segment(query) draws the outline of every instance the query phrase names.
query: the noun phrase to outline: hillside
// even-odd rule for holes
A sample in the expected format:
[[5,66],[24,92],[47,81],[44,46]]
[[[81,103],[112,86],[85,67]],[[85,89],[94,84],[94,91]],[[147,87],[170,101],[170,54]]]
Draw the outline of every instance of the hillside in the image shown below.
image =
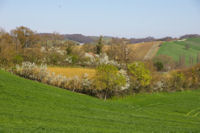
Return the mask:
[[[198,62],[197,61],[197,56],[200,52],[200,37],[196,37],[198,38],[190,38],[182,40],[175,41],[169,42],[164,42],[161,46],[157,53],[157,57],[159,55],[166,55],[170,56],[176,61],[180,60],[179,59],[179,55],[180,56],[184,55],[185,56],[186,64],[189,64],[189,58],[193,57],[192,58],[194,59],[194,63]],[[188,47],[188,48],[185,47],[189,46]]]
[[134,58],[137,60],[142,60],[149,59],[153,58],[157,51],[158,51],[159,47],[158,46],[163,42],[159,41],[155,41],[151,42],[146,42],[134,44],[130,44],[129,47],[132,48],[132,49],[135,54],[134,53]]
[[114,99],[105,102],[101,100],[84,95],[71,92],[32,81],[21,78],[10,74],[6,72],[0,71],[0,132],[56,132],[92,132],[90,133],[99,132],[148,132],[181,132],[179,133],[188,132],[200,132],[200,115],[199,111],[200,103],[200,90],[180,92],[168,94],[164,93],[152,94],[141,94],[136,96],[132,96],[122,99]]

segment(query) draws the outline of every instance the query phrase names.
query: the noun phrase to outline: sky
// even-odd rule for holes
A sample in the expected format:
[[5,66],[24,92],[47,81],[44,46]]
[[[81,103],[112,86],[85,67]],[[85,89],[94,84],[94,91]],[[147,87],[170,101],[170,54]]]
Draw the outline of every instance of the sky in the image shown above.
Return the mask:
[[200,0],[0,0],[0,27],[8,31],[22,25],[30,28],[34,31],[41,32],[57,32],[63,34],[73,34],[78,33],[86,35],[102,35],[120,37],[126,37],[130,38],[133,37],[138,38],[152,36],[158,38],[169,36],[178,37],[185,34],[200,34]]

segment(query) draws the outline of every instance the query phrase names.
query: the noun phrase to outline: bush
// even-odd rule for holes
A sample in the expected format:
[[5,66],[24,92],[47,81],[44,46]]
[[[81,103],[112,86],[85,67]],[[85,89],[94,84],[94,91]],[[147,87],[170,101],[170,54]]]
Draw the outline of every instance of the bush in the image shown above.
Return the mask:
[[162,74],[157,72],[158,73],[154,73],[152,77],[151,84],[147,87],[149,87],[151,92],[158,92],[167,91],[168,87],[168,79],[166,74]]
[[128,67],[129,75],[130,73],[131,84],[133,88],[134,89],[138,90],[145,87],[149,85],[152,77],[151,78],[150,71],[146,69],[144,63],[140,62],[134,62],[136,63],[129,64]]
[[200,65],[197,65],[190,70],[191,74],[192,83],[193,87],[199,87],[200,85]]
[[158,61],[159,62],[155,62],[154,65],[156,67],[157,71],[162,71],[164,67],[163,63]]
[[157,56],[153,59],[153,61],[154,63],[159,62],[163,64],[163,70],[165,71],[169,71],[175,68],[175,63],[172,57],[165,55],[159,55]]
[[198,88],[200,85],[200,64],[197,65],[188,69],[186,69],[182,71],[184,74],[186,78],[187,82],[189,88]]
[[171,89],[174,90],[183,90],[183,89],[185,86],[184,87],[186,79],[185,75],[181,72],[173,72],[171,75],[171,81],[170,79],[171,84],[170,82],[171,86]]
[[97,71],[95,79],[95,85],[97,89],[102,90],[105,92],[104,97],[105,101],[108,96],[109,96],[109,97],[113,95],[114,92],[121,89],[121,87],[125,86],[126,84],[126,77],[125,77],[118,71],[117,67],[116,67],[112,65],[101,65],[97,67]]
[[62,61],[63,63],[64,57],[60,54],[55,52],[51,52],[51,54],[50,52],[47,58],[48,62],[47,60],[47,63],[53,65],[57,65],[61,63]]
[[16,64],[21,64],[24,60],[24,58],[20,55],[16,55],[15,57],[14,55],[13,62]]
[[72,62],[72,64],[74,64],[78,63],[79,59],[77,55],[73,55],[71,56]]

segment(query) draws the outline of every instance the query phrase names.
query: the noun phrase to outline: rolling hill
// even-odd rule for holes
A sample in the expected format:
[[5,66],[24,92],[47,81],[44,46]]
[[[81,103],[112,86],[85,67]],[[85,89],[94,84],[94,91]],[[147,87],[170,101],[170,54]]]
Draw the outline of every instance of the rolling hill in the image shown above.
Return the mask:
[[[166,55],[170,56],[175,60],[173,61],[177,61],[179,60],[179,56],[185,55],[183,56],[185,56],[186,64],[190,65],[189,64],[189,58],[193,57],[192,58],[194,59],[194,63],[198,62],[197,61],[197,56],[200,52],[200,37],[197,37],[193,38],[189,38],[181,40],[169,42],[164,42],[161,46],[157,53],[157,57],[159,55]],[[185,47],[189,46],[188,47],[188,48]]]
[[130,96],[125,98],[115,98],[105,102],[105,101],[88,96],[68,91],[36,82],[28,80],[15,76],[3,71],[0,71],[0,132],[56,132],[85,132],[90,133],[101,132],[148,132],[161,132],[165,133],[169,132],[184,133],[188,132],[193,133],[200,132],[200,90],[179,92],[169,94],[165,93],[149,94],[142,94],[134,96]]

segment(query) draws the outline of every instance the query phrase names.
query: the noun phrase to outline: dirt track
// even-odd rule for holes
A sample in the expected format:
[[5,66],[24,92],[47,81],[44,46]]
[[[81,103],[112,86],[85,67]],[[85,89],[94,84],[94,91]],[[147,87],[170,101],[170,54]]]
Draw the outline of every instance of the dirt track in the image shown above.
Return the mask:
[[134,44],[129,45],[133,50],[135,54],[135,59],[138,60],[145,60],[152,59],[156,54],[159,48],[159,45],[163,42],[157,41],[153,42],[149,42]]
[[152,46],[144,57],[144,60],[148,60],[153,58],[156,54],[159,49],[160,43],[156,43],[153,45]]

